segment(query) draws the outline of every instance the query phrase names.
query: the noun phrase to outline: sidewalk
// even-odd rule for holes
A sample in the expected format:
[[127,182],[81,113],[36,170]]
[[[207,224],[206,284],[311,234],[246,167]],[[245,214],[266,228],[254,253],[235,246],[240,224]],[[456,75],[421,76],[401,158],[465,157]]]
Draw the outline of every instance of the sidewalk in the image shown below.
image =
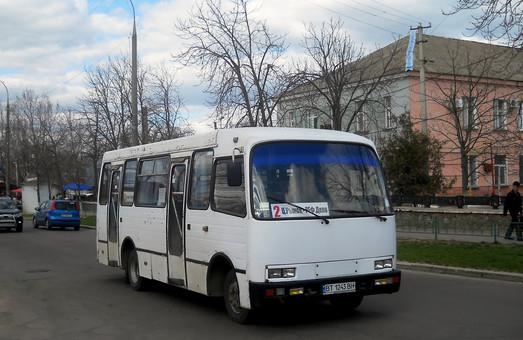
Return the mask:
[[523,283],[523,274],[515,273],[484,270],[466,268],[454,267],[438,266],[429,264],[415,263],[411,263],[402,261],[398,261],[398,268],[402,270],[424,271],[427,272],[443,274],[463,276],[477,278],[491,279],[498,280]]

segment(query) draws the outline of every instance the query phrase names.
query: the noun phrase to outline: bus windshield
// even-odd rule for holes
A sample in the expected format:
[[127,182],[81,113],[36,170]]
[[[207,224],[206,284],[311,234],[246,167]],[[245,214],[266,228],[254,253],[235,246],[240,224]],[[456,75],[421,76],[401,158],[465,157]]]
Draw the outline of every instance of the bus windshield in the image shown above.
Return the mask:
[[387,195],[384,178],[378,159],[374,151],[368,146],[356,144],[328,142],[317,143],[313,142],[283,142],[258,145],[252,152],[252,200],[254,216],[259,219],[332,218],[390,215],[394,213]]

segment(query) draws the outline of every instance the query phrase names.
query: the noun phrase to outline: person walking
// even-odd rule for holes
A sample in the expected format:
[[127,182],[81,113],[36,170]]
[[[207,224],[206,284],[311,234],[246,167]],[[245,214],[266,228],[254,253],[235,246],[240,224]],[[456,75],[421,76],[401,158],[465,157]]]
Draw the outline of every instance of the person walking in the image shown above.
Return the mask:
[[519,215],[523,212],[522,203],[522,198],[519,192],[520,183],[518,181],[514,181],[512,187],[512,189],[506,196],[504,204],[503,216],[507,216],[507,211],[511,216],[511,222],[507,230],[504,239],[514,239],[511,236],[515,227],[516,229],[517,241],[523,241],[523,237],[522,233],[523,227],[519,221]]

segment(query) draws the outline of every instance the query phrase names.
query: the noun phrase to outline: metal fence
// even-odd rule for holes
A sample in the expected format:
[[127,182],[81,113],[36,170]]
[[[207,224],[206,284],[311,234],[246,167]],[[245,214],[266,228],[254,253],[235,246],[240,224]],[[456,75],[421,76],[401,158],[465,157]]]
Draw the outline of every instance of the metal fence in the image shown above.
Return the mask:
[[416,206],[421,205],[428,207],[433,204],[443,206],[457,206],[458,208],[462,208],[466,205],[479,205],[490,206],[495,209],[504,203],[505,197],[496,195],[492,196],[429,196],[431,195],[419,196],[393,195],[391,197],[392,203],[396,206],[400,206],[404,204],[411,204]]
[[[495,243],[499,237],[503,238],[507,229],[509,222],[490,221],[486,223],[483,222],[479,223],[477,219],[470,219],[457,221],[453,219],[444,218],[442,219],[428,219],[424,218],[414,219],[405,219],[401,218],[396,220],[396,226],[397,232],[406,233],[432,235],[436,241],[441,235],[452,236],[477,237],[492,238]],[[523,222],[515,223],[523,229]],[[514,233],[517,232],[515,228]]]

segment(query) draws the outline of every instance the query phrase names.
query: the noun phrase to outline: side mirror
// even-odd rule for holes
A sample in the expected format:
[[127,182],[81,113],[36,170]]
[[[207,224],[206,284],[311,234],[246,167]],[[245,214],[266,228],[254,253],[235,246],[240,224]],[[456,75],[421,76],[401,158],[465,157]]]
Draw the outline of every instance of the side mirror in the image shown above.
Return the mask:
[[35,211],[39,211],[41,209],[39,207],[35,207]]
[[227,182],[228,186],[234,187],[237,186],[241,186],[242,182],[242,168],[243,162],[233,162],[227,164]]

